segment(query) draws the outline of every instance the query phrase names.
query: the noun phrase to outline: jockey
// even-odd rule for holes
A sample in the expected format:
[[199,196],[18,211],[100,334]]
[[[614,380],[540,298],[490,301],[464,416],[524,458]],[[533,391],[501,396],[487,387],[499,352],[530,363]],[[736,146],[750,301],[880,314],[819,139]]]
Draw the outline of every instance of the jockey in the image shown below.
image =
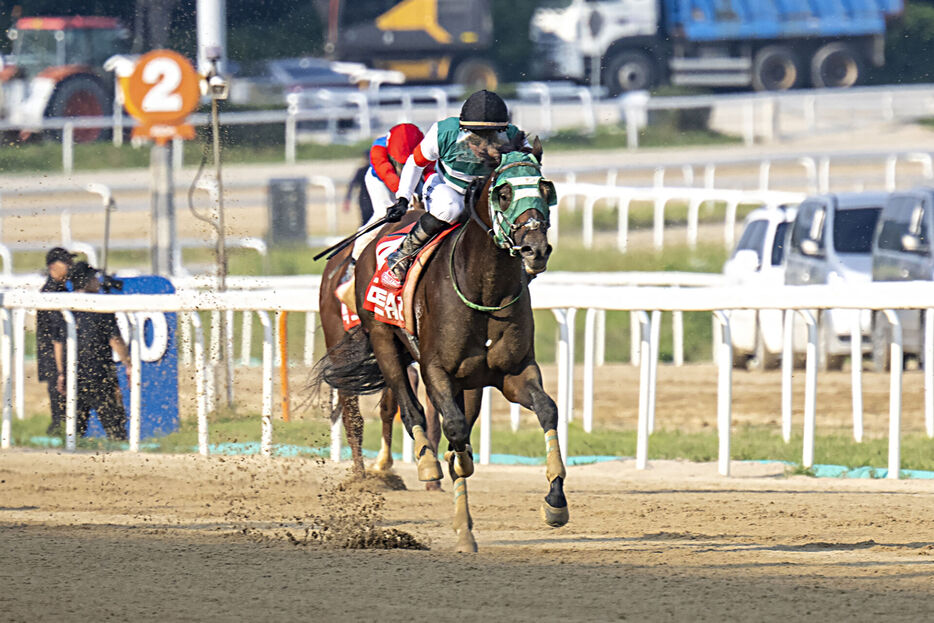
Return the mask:
[[[419,218],[398,249],[388,256],[387,262],[393,275],[401,282],[418,250],[436,235],[458,221],[465,210],[464,193],[472,180],[491,174],[493,169],[471,149],[470,143],[479,137],[494,145],[510,143],[521,131],[509,122],[506,104],[496,93],[482,90],[472,94],[465,102],[458,117],[451,117],[433,124],[425,136],[406,161],[401,173],[396,202],[387,211],[388,221],[399,221],[407,209],[423,171],[437,162],[437,170],[426,180],[423,194],[427,212]],[[532,147],[525,141],[525,147]]]
[[[423,138],[423,134],[417,126],[409,123],[395,125],[387,134],[376,139],[369,151],[370,165],[364,177],[365,187],[374,211],[362,228],[386,216],[386,210],[396,202],[395,194],[399,186],[399,172],[413,151]],[[336,294],[341,300],[352,298],[353,286],[353,274],[355,263],[364,249],[378,233],[378,228],[357,238],[354,243],[350,262]],[[434,168],[425,171],[423,178],[427,179]]]

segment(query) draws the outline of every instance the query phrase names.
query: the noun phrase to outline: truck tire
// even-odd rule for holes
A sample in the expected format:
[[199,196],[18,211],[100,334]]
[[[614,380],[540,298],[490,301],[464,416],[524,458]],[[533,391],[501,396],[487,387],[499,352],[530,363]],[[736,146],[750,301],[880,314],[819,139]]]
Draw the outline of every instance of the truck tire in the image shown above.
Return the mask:
[[853,86],[859,81],[863,72],[863,66],[859,55],[850,45],[840,42],[833,42],[825,45],[818,49],[811,61],[811,80],[814,88],[845,88]]
[[[97,79],[89,75],[78,74],[67,78],[58,84],[53,92],[45,113],[46,117],[66,117],[105,116],[112,113],[112,101],[110,95]],[[105,130],[100,128],[74,129],[74,142],[83,143],[91,142],[104,138]],[[62,131],[56,130],[54,134],[55,139],[60,139]]]
[[468,58],[457,65],[452,75],[451,83],[460,84],[472,90],[478,90],[482,89],[493,90],[497,88],[499,80],[495,67],[489,61],[478,58]]
[[625,92],[650,89],[656,83],[656,70],[654,62],[646,53],[639,51],[622,51],[610,57],[605,70],[605,84],[611,97]]
[[786,46],[774,45],[762,48],[755,54],[752,70],[752,86],[757,91],[786,91],[796,86],[801,78],[800,63],[792,50]]

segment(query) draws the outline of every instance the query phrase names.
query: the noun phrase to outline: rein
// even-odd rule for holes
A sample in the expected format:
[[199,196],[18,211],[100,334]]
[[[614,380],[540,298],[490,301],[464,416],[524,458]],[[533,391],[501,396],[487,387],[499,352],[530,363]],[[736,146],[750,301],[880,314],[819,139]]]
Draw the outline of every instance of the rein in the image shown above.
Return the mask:
[[463,294],[458,285],[454,268],[454,256],[457,245],[467,228],[465,224],[458,233],[451,247],[449,259],[449,272],[454,290],[460,299],[467,307],[476,311],[485,312],[494,312],[503,310],[509,307],[518,301],[522,296],[524,289],[521,287],[519,292],[512,300],[505,304],[500,306],[490,306],[480,305],[472,302]]

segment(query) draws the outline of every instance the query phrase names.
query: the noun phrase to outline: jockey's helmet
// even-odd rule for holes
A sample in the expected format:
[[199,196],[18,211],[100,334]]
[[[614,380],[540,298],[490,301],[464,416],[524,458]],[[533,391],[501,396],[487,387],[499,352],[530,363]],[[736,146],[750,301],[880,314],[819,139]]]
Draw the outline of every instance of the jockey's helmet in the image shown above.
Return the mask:
[[485,90],[474,92],[465,102],[460,113],[460,126],[465,129],[473,131],[482,130],[501,130],[506,128],[509,122],[507,106],[500,96],[493,92]]
[[405,163],[408,158],[414,151],[423,138],[423,134],[419,128],[413,124],[409,123],[403,123],[395,126],[390,130],[387,147],[389,155],[393,160],[399,163]]

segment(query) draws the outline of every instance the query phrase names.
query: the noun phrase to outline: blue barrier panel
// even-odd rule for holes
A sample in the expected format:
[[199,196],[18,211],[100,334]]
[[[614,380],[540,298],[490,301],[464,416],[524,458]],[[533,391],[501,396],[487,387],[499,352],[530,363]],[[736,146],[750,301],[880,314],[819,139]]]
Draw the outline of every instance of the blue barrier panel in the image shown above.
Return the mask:
[[[178,358],[176,338],[177,314],[158,312],[148,313],[144,312],[141,351],[141,439],[163,436],[178,430],[179,423],[178,406]],[[142,276],[123,279],[122,294],[159,294],[174,293],[175,289],[169,280],[158,276]],[[117,373],[129,427],[130,395],[125,366],[117,362]],[[105,434],[96,414],[92,412],[87,433],[88,437],[103,437]],[[125,314],[116,314],[123,338],[129,346],[130,330]],[[115,290],[109,295],[121,295],[121,290]]]

